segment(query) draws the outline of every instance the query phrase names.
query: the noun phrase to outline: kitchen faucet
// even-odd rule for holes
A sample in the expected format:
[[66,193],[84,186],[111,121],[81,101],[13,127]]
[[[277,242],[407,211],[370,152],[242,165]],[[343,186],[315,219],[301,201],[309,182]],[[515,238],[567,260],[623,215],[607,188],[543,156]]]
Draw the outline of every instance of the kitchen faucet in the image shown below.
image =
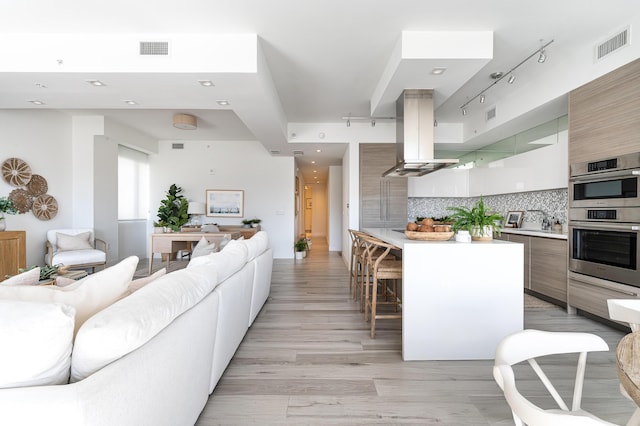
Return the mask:
[[552,226],[547,214],[545,211],[536,209],[532,209],[534,210],[527,210],[527,212],[535,212],[542,213],[543,217],[542,224],[541,226],[542,230],[550,230]]

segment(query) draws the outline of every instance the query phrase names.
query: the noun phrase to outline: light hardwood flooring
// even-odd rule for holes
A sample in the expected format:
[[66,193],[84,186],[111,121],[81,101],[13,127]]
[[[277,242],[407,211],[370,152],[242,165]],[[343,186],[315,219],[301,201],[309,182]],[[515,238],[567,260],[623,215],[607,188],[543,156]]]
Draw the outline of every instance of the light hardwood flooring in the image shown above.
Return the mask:
[[[314,241],[308,257],[303,260],[275,260],[270,297],[236,353],[197,422],[198,426],[260,424],[265,425],[368,425],[372,424],[473,425],[513,425],[510,411],[492,376],[492,360],[468,361],[423,361],[403,362],[401,358],[401,332],[399,320],[380,320],[375,339],[370,339],[368,326],[349,294],[347,269],[337,253],[327,251],[326,242]],[[602,336],[612,348],[608,353],[592,353],[588,360],[583,408],[611,422],[624,425],[636,406],[620,395],[615,368],[615,346],[625,333],[578,315],[569,315],[560,308],[542,303],[529,303],[525,313],[525,327],[548,330],[589,331]],[[575,358],[551,357],[547,371],[552,378],[558,376],[562,392],[570,394],[569,384],[573,383]],[[522,389],[531,389],[539,395],[543,392],[533,385],[532,373],[525,372]]]

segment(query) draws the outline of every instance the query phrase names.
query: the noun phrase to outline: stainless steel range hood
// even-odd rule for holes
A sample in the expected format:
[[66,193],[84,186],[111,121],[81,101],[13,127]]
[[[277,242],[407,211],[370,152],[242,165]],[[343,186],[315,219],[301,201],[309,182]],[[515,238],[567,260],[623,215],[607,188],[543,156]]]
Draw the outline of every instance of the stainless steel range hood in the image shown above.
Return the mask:
[[396,102],[396,148],[397,164],[383,173],[383,176],[392,177],[406,177],[421,176],[458,163],[459,159],[434,159],[434,123],[433,90],[429,89],[405,89]]

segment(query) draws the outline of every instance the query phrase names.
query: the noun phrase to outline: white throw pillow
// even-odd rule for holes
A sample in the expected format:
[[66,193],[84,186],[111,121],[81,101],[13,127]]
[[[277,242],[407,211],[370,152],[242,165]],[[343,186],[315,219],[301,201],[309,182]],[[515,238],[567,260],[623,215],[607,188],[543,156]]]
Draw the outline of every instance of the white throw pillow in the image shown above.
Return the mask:
[[90,240],[91,236],[91,232],[85,232],[75,235],[70,235],[62,233],[56,233],[56,245],[59,251],[67,251],[89,249],[93,249]]
[[2,341],[2,348],[0,352],[0,388],[64,384],[68,383],[70,371],[75,308],[60,304],[20,301],[0,300],[0,334]]
[[210,254],[216,252],[216,246],[215,242],[210,244],[204,236],[198,241],[198,244],[194,248],[191,258],[193,258]]
[[132,293],[140,289],[158,278],[165,275],[167,271],[166,267],[157,271],[150,276],[132,280],[129,286],[129,292]]
[[5,285],[11,286],[16,285],[38,285],[40,276],[40,267],[34,268],[4,280],[0,284]]
[[90,275],[85,278],[65,287],[49,286],[0,286],[0,299],[63,303],[76,308],[75,324],[76,333],[79,328],[88,318],[121,298],[127,294],[129,286],[138,263],[138,257],[132,255],[115,265]]
[[151,285],[145,287],[116,303],[89,319],[78,332],[73,352],[71,371],[71,383],[81,380],[143,345],[166,327],[180,315],[197,304],[213,290],[218,282],[217,275],[206,267],[198,267],[176,271],[159,278]]

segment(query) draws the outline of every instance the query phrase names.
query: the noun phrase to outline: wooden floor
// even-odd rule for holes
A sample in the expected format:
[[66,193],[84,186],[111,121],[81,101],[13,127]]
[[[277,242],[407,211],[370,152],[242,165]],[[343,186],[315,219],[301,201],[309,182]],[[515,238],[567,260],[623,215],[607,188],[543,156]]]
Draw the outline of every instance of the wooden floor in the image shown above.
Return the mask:
[[[419,424],[426,425],[513,425],[509,409],[492,376],[492,361],[423,361],[403,362],[401,358],[401,333],[399,320],[379,321],[375,340],[370,338],[368,326],[349,294],[347,270],[339,254],[327,251],[326,242],[314,241],[308,257],[303,260],[275,260],[270,297],[242,343],[198,420],[199,426],[256,424],[321,425]],[[636,406],[620,395],[615,369],[615,347],[624,333],[578,315],[568,315],[562,309],[542,303],[529,303],[525,313],[525,327],[561,331],[589,331],[602,336],[612,349],[607,353],[591,354],[588,361],[583,408],[611,422],[624,425]],[[558,377],[561,383],[573,383],[574,370],[564,358],[551,358],[547,371],[551,378]],[[533,381],[523,380],[523,388],[530,388]],[[562,386],[562,391],[571,392],[568,386]]]

